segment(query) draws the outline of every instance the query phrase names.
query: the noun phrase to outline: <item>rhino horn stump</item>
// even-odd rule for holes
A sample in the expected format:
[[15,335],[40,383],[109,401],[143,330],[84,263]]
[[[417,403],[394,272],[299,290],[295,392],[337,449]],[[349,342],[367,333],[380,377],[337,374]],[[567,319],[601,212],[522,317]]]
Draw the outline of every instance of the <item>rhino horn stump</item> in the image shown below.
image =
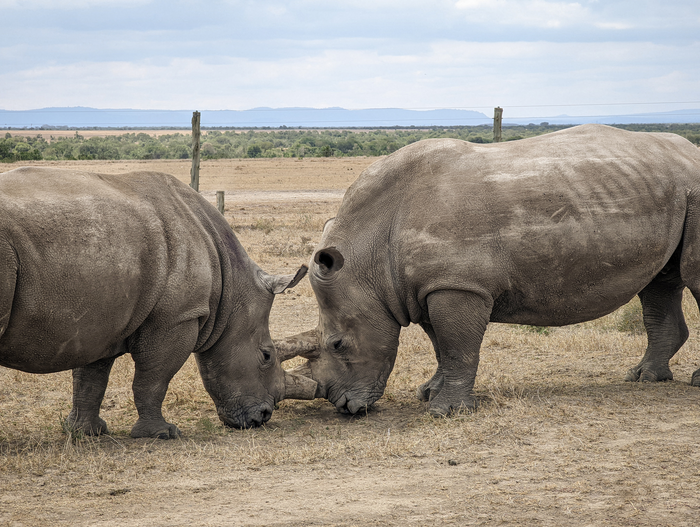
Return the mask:
[[310,378],[311,370],[307,363],[292,370],[285,371],[285,399],[310,400],[315,399],[318,386],[317,382]]
[[275,340],[274,343],[280,362],[286,361],[298,356],[310,358],[318,348],[318,338],[316,328],[281,340]]

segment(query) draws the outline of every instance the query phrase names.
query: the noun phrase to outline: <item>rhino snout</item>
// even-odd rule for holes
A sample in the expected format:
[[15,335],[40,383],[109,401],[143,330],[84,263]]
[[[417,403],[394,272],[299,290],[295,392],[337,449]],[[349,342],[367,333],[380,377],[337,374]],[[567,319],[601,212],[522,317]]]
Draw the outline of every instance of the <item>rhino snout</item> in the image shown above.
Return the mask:
[[263,402],[256,405],[251,405],[233,411],[228,407],[217,406],[217,412],[221,421],[227,426],[238,429],[244,429],[257,427],[267,422],[272,417],[273,408],[271,404],[267,402]]
[[367,389],[358,391],[350,390],[344,392],[337,397],[333,394],[329,394],[329,400],[335,405],[337,410],[342,413],[355,414],[363,410],[366,410],[383,395],[387,376],[383,376]]
[[363,408],[366,408],[370,405],[361,403],[356,400],[349,400],[346,406],[349,413],[354,415],[355,414]]
[[345,393],[333,403],[336,407],[337,411],[341,413],[354,415],[364,409],[368,409],[379,397],[370,398],[363,400],[357,398],[349,399]]

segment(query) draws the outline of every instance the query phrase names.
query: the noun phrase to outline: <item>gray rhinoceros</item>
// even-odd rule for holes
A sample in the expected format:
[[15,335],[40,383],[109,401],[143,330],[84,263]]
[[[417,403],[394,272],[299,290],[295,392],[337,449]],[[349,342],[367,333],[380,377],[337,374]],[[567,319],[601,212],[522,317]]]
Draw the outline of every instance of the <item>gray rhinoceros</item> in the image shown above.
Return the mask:
[[[698,301],[700,293],[700,152],[689,141],[673,134],[635,133],[598,125],[587,125],[520,141],[483,145],[448,139],[425,140],[406,147],[368,167],[347,191],[336,218],[327,224],[308,273],[321,311],[318,328],[280,342],[277,350],[286,358],[298,354],[311,359],[301,369],[318,382],[317,397],[327,397],[338,409],[354,413],[380,398],[395,360],[400,327],[419,323],[433,342],[438,365],[435,375],[418,389],[419,398],[429,402],[429,412],[442,416],[460,407],[475,407],[473,390],[483,335],[489,321],[548,326],[558,326],[590,320],[611,312],[639,294],[649,344],[642,361],[627,373],[628,380],[657,381],[673,378],[668,362],[689,336],[681,309],[681,293],[686,285]],[[692,385],[700,386],[700,369],[693,374]]]
[[[274,295],[296,284],[306,273],[305,265],[294,276],[268,276],[249,258],[222,215],[199,194],[167,174],[148,172],[110,175],[44,168],[20,168],[0,175],[0,365],[32,373],[45,373],[73,369],[73,406],[66,425],[89,434],[107,433],[106,423],[98,416],[113,362],[119,355],[130,353],[136,366],[132,392],[139,417],[131,432],[132,437],[177,437],[179,428],[165,421],[160,411],[170,380],[194,351],[204,384],[214,401],[222,422],[233,427],[257,426],[270,418],[275,402],[285,396],[285,378],[269,333],[268,319]],[[299,381],[288,376],[293,396],[299,396]]]

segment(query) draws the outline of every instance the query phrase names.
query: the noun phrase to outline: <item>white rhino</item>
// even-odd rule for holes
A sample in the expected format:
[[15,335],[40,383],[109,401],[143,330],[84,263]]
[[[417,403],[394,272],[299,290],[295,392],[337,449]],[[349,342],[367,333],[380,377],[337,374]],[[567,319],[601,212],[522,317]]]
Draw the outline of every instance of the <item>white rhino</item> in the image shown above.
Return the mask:
[[[687,286],[698,301],[700,296],[700,153],[694,145],[676,134],[635,133],[598,125],[587,125],[520,141],[482,145],[449,139],[432,139],[409,145],[366,169],[346,193],[336,218],[327,224],[308,273],[321,311],[318,328],[278,343],[284,358],[300,354],[310,359],[302,370],[318,382],[317,397],[326,397],[340,409],[354,413],[380,398],[395,360],[400,327],[419,323],[433,342],[438,365],[435,375],[417,390],[433,414],[443,415],[461,407],[475,407],[473,389],[483,335],[489,321],[559,327],[607,315],[639,294],[649,345],[640,363],[628,371],[627,380],[659,381],[673,378],[668,362],[689,336],[681,309],[681,292]],[[700,387],[700,369],[693,374],[692,384]]]
[[107,426],[98,414],[115,358],[129,352],[136,366],[132,392],[139,417],[131,432],[132,437],[177,437],[179,428],[165,421],[160,411],[170,380],[194,351],[202,378],[224,424],[236,427],[256,426],[269,419],[275,403],[286,395],[300,397],[304,383],[287,375],[287,385],[268,330],[268,319],[274,296],[297,283],[305,274],[306,266],[291,276],[268,276],[249,258],[222,215],[199,194],[169,175],[150,172],[110,175],[44,168],[20,168],[0,175],[0,365],[32,373],[45,373],[73,369],[73,407],[67,419],[68,427],[91,434],[107,433]]

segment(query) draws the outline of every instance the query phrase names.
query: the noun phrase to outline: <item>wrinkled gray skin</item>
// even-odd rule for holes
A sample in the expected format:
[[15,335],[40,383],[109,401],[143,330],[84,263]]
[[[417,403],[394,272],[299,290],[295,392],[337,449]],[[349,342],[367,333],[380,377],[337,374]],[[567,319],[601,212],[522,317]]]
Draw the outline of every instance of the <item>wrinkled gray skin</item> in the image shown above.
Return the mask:
[[[433,342],[438,365],[435,375],[418,389],[418,394],[434,415],[445,415],[460,407],[475,408],[473,389],[483,335],[489,321],[547,326],[572,324],[601,317],[640,295],[649,345],[640,363],[627,372],[627,381],[660,381],[673,378],[668,362],[689,336],[681,309],[681,292],[686,285],[698,301],[700,288],[700,151],[678,135],[629,132],[598,125],[587,125],[516,142],[482,145],[448,139],[427,140],[410,145],[369,167],[348,190],[336,218],[327,224],[310,269],[310,279],[320,307],[319,328],[278,343],[281,354],[295,352],[310,359],[305,368],[318,384],[316,397],[326,397],[341,410],[355,413],[381,397],[396,356],[400,327],[419,323]],[[700,387],[700,369],[693,374],[692,384]]]
[[107,433],[107,426],[98,413],[113,362],[119,355],[130,353],[136,366],[132,389],[139,417],[130,434],[134,437],[177,438],[179,428],[165,421],[160,410],[170,380],[194,351],[205,386],[214,401],[222,422],[233,427],[257,426],[269,419],[276,401],[284,398],[284,378],[268,329],[268,318],[274,295],[293,285],[305,274],[305,266],[295,276],[277,277],[266,274],[249,258],[221,214],[199,194],[169,175],[150,172],[110,175],[44,168],[20,168],[0,175],[0,365],[36,374],[73,369],[73,406],[66,425],[89,434]]

